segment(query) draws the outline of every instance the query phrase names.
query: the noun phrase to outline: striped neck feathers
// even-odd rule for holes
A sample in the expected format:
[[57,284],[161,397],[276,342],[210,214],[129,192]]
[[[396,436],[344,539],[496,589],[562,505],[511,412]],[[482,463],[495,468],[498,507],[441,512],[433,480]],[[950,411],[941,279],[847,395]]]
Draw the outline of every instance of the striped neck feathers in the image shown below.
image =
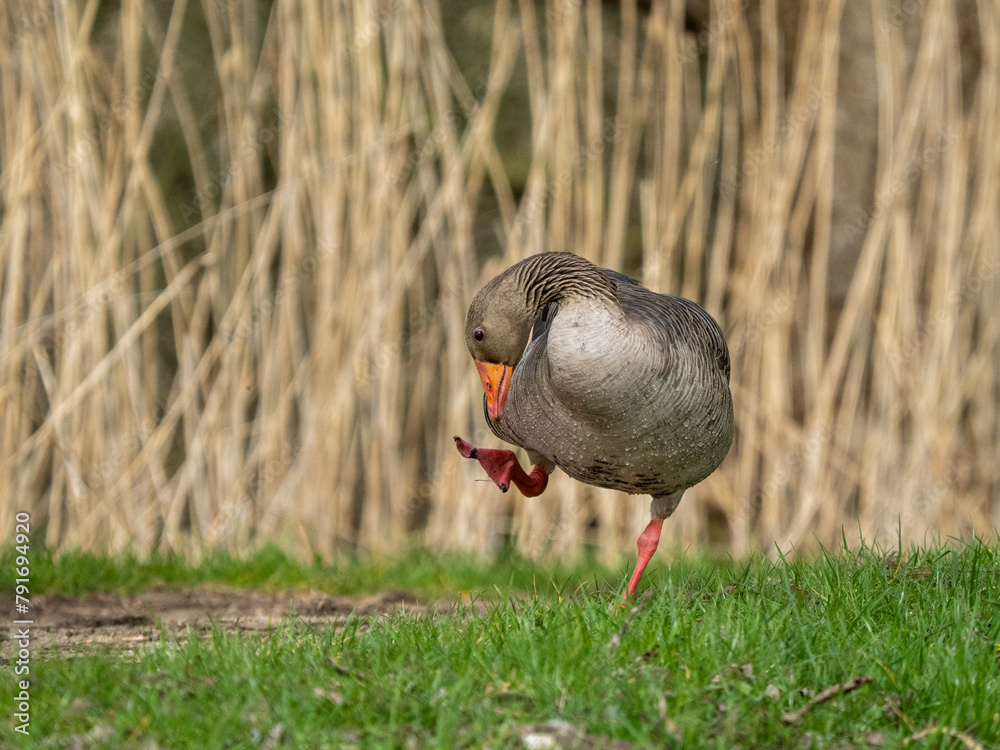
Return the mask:
[[535,318],[552,302],[561,302],[573,299],[588,299],[620,306],[612,281],[596,266],[581,256],[566,252],[547,252],[531,256],[511,267],[504,275],[509,275],[525,295],[525,301],[530,317]]
[[466,319],[466,343],[473,358],[480,362],[504,364],[513,367],[520,359],[528,342],[534,324],[550,304],[579,300],[621,310],[620,304],[611,281],[598,267],[581,257],[570,253],[552,252],[532,256],[512,266],[485,285],[472,301]]

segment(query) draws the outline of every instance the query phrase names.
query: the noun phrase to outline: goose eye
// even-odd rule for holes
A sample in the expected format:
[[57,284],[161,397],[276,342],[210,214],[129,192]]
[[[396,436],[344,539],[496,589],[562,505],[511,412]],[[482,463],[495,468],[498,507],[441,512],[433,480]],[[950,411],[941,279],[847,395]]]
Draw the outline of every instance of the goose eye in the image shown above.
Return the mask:
[[484,338],[484,332],[482,328],[476,328],[473,333],[473,336],[476,341],[482,341]]

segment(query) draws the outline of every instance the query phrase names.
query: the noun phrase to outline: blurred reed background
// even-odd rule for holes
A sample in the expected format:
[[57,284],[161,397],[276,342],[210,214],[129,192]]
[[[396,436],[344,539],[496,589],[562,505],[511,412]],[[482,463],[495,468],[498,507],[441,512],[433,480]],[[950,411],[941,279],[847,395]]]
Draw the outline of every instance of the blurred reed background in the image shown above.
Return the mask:
[[395,552],[408,543],[489,553],[510,540],[529,555],[575,556],[589,546],[610,561],[629,550],[648,517],[648,499],[588,488],[557,475],[541,499],[502,494],[454,450],[452,434],[494,446],[482,420],[481,388],[462,338],[465,309],[478,286],[513,261],[543,249],[570,250],[639,278],[651,288],[697,299],[721,322],[731,345],[738,433],[722,468],[690,492],[663,533],[668,543],[740,557],[755,548],[808,550],[862,534],[885,541],[995,531],[1000,524],[1000,137],[1000,15],[993,2],[885,0],[608,3],[562,0],[459,4],[433,0],[174,1],[12,0],[0,12],[0,531],[9,539],[15,511],[27,510],[51,547],[196,553],[213,544],[238,552],[272,540],[304,555]]

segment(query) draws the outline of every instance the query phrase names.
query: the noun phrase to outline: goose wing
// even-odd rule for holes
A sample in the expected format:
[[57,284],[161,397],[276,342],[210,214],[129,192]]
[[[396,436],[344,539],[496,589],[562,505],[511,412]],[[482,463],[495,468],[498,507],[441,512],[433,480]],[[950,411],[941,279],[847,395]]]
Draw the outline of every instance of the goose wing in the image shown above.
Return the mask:
[[643,322],[666,353],[680,345],[703,352],[714,361],[728,383],[730,378],[731,366],[730,354],[722,332],[716,321],[701,307],[692,301],[672,295],[653,292],[639,284],[635,279],[613,271],[601,269],[613,281],[617,295],[627,316]]

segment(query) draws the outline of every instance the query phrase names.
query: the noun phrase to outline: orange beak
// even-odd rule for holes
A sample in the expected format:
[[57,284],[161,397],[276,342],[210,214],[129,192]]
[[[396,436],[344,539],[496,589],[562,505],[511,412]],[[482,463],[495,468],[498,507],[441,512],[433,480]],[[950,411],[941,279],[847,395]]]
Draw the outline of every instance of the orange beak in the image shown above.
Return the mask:
[[475,360],[475,364],[480,376],[487,400],[487,411],[492,421],[497,421],[503,412],[512,376],[513,368],[500,364],[490,364]]

